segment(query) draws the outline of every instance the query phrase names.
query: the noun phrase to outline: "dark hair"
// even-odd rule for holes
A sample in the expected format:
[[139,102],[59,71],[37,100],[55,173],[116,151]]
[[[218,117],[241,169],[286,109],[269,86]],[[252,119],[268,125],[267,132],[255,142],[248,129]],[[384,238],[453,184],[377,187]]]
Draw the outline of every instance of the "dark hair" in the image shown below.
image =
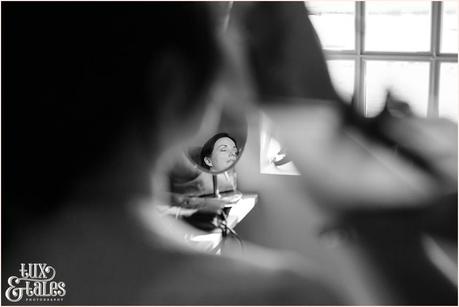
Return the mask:
[[[211,12],[205,4],[153,2],[113,3],[92,3],[13,2],[2,4],[2,61],[3,81],[2,104],[3,204],[9,221],[16,219],[24,213],[36,214],[53,212],[65,199],[78,181],[91,174],[119,150],[119,143],[127,127],[133,127],[146,146],[157,141],[157,135],[167,119],[166,112],[173,112],[178,120],[185,120],[202,111],[204,96],[219,68],[221,59]],[[181,96],[166,105],[164,96],[174,91],[174,84],[182,85]],[[11,217],[12,210],[16,211],[16,217]]]
[[[281,2],[272,1],[261,4],[255,4],[254,9],[248,10],[244,6],[252,5],[247,2],[236,2],[232,9],[232,16],[245,16],[241,19],[245,31],[248,59],[248,64],[252,70],[254,83],[257,88],[260,101],[266,104],[276,102],[278,97],[296,97],[321,99],[341,101],[333,86],[327,67],[326,61],[320,44],[320,40],[308,16],[308,11],[303,3],[292,1]],[[299,10],[303,14],[298,14]]]
[[202,147],[200,156],[201,164],[204,168],[209,169],[211,168],[205,163],[204,158],[207,157],[211,156],[212,152],[213,152],[215,143],[220,139],[226,137],[230,139],[235,143],[235,144],[237,148],[237,143],[235,139],[233,138],[227,133],[222,132],[215,135],[206,142]]

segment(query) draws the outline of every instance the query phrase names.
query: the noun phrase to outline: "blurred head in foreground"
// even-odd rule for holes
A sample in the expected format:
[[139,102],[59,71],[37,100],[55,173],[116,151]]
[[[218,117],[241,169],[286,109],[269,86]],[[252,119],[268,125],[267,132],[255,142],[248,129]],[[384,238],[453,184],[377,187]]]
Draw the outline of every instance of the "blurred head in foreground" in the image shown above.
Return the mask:
[[[169,146],[182,140],[186,135],[195,132],[206,104],[206,97],[219,68],[220,52],[214,32],[215,27],[208,7],[195,4],[144,3],[104,5],[100,4],[10,3],[4,6],[2,22],[4,34],[4,68],[9,74],[4,86],[3,138],[4,176],[6,183],[4,193],[7,215],[19,216],[41,214],[56,209],[55,205],[79,194],[101,197],[101,191],[78,193],[82,183],[96,179],[107,170],[114,173],[135,156],[137,163],[153,166],[157,155]],[[124,187],[124,197],[129,198],[131,194],[150,193],[143,176],[136,173],[129,187]],[[140,171],[131,165],[129,169],[135,172]]]
[[[217,27],[207,5],[195,3],[46,3],[15,3],[2,4],[3,69],[9,74],[3,83],[3,173],[3,242],[3,285],[7,286],[6,278],[18,272],[18,261],[45,261],[58,269],[59,278],[69,282],[69,289],[64,300],[66,304],[153,304],[166,305],[195,304],[262,305],[266,303],[319,304],[327,297],[327,302],[336,303],[334,295],[315,278],[305,279],[292,272],[277,271],[286,264],[273,261],[269,266],[191,253],[181,253],[179,248],[173,249],[161,239],[168,222],[147,211],[143,216],[128,214],[138,199],[148,199],[153,192],[154,170],[169,149],[189,138],[197,131],[211,94],[226,60],[216,37]],[[232,151],[235,146],[230,137],[221,138]],[[237,88],[241,81],[232,79]],[[303,286],[311,290],[304,295]],[[233,160],[233,152],[225,161]],[[230,97],[235,91],[225,91]]]

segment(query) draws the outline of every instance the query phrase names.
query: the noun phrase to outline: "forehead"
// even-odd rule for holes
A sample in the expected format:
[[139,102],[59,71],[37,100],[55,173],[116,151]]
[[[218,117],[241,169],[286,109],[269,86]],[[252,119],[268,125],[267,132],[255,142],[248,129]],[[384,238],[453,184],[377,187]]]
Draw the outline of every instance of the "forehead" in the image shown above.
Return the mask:
[[214,148],[218,148],[220,146],[225,145],[229,147],[233,147],[235,146],[235,142],[231,139],[227,137],[223,137],[219,139],[215,142]]

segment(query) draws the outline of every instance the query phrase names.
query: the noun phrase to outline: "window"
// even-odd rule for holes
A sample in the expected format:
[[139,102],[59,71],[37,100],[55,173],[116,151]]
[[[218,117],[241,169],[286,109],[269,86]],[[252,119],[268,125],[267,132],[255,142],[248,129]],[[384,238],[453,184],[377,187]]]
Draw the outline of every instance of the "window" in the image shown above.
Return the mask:
[[353,94],[355,106],[365,116],[375,116],[382,110],[388,89],[398,98],[407,102],[416,115],[431,117],[445,117],[457,122],[457,1],[434,2],[420,1],[371,1],[363,2],[344,1],[338,2],[306,1],[311,20],[318,34],[325,52],[332,80],[338,92],[345,100],[350,101]]
[[322,45],[325,49],[334,50],[350,50],[354,49],[355,39],[354,21],[355,19],[355,6],[353,2],[345,2],[327,1],[325,2],[310,2],[308,6],[310,13],[310,20],[320,37]]
[[408,103],[415,114],[419,116],[427,116],[428,106],[429,70],[429,64],[426,62],[402,61],[384,61],[370,60],[365,62],[365,86],[364,90],[365,94],[365,114],[368,116],[376,116],[383,108],[386,95],[388,89],[396,98]]
[[290,159],[287,152],[287,149],[281,144],[276,136],[275,130],[273,124],[265,114],[260,113],[260,173],[263,174],[288,175],[300,175],[294,164]]
[[403,52],[420,52],[430,50],[431,2],[394,2],[365,2],[365,29],[364,50],[369,51]]
[[457,28],[457,1],[449,1],[443,3],[442,9],[442,13],[441,22],[442,20],[441,44],[440,51],[444,53],[457,53],[457,35],[458,37]]
[[346,101],[351,101],[354,89],[354,81],[355,65],[353,60],[328,60],[327,62],[331,77],[333,83],[336,90]]
[[458,71],[456,63],[442,63],[440,67],[440,77],[439,100],[439,116],[448,118],[452,120],[457,121],[457,114],[458,108],[457,104],[458,98],[458,92],[457,88],[458,80]]

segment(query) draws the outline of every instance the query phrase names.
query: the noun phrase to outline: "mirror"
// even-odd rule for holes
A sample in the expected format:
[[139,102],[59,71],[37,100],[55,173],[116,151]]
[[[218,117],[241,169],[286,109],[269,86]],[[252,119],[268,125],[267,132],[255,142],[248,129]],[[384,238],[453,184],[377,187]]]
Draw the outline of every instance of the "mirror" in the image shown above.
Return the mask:
[[229,106],[224,106],[221,111],[218,126],[213,130],[202,134],[191,142],[192,145],[186,151],[187,156],[193,165],[203,172],[212,174],[213,196],[220,197],[219,185],[228,186],[232,187],[233,192],[237,189],[236,174],[234,168],[242,154],[246,142],[248,126],[245,114],[239,110],[233,109]]
[[[205,240],[211,240],[212,248],[204,247],[206,251],[217,250],[220,241],[231,233],[237,235],[233,228],[253,209],[257,200],[257,194],[245,194],[237,191],[237,177],[235,166],[241,157],[246,144],[248,132],[248,120],[245,112],[233,105],[226,104],[216,109],[211,121],[204,122],[198,135],[188,141],[179,154],[169,173],[170,203],[175,210],[171,210],[176,218],[180,218],[194,228],[187,233],[190,244],[209,243]],[[210,234],[211,237],[217,235],[218,240],[207,238],[208,233],[217,229],[222,230]],[[205,233],[196,233],[196,229]]]

